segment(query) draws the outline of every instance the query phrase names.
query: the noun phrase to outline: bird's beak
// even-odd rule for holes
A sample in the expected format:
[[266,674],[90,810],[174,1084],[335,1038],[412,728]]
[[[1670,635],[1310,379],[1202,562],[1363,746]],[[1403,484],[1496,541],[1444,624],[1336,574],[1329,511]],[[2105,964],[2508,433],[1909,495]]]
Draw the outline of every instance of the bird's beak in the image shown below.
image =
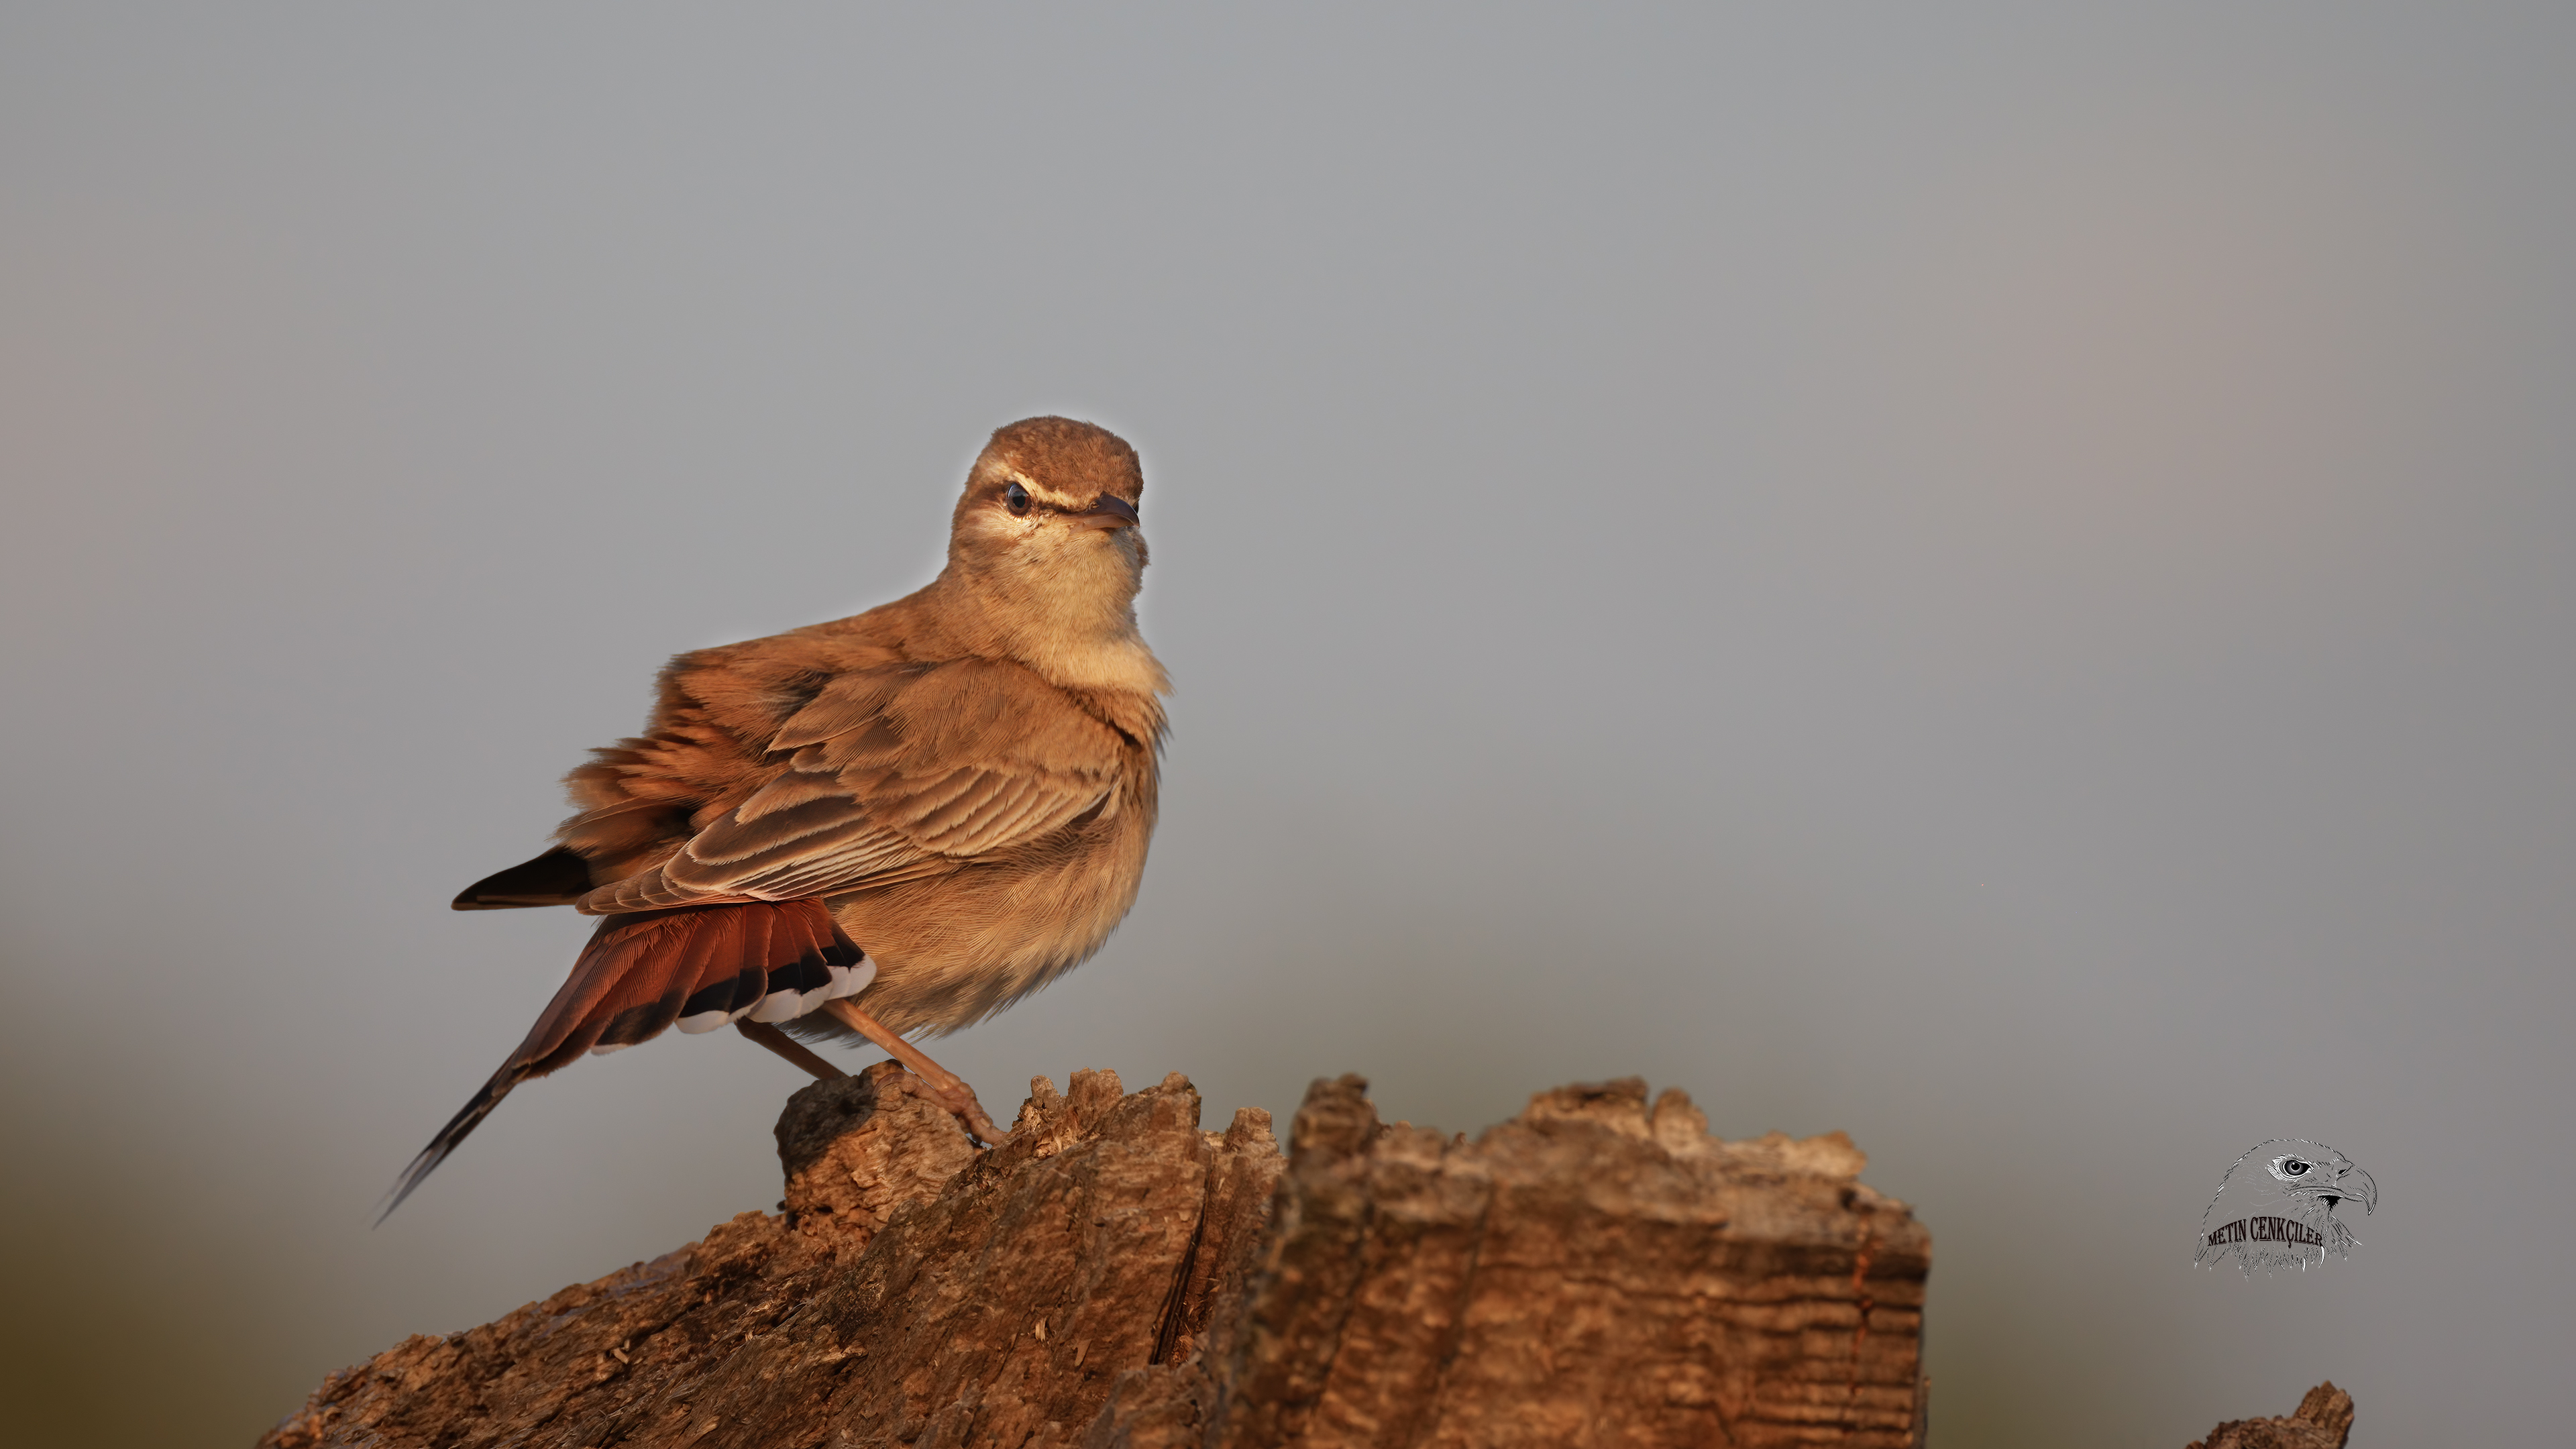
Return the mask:
[[1117,496],[1104,493],[1095,499],[1089,511],[1064,515],[1070,523],[1079,528],[1106,530],[1138,526],[1141,520],[1135,507]]
[[2351,1172],[2327,1190],[2335,1192],[2346,1201],[2358,1201],[2363,1207],[2366,1217],[2375,1211],[2377,1192],[2374,1179],[2364,1170],[2354,1167]]

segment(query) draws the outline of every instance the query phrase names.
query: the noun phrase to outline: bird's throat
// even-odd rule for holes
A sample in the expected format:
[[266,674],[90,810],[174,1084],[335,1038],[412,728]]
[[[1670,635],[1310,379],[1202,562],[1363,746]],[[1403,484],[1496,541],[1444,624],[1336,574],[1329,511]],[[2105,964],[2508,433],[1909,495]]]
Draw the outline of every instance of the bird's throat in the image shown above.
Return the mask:
[[1104,548],[1105,557],[1090,568],[954,570],[948,579],[972,637],[966,640],[974,652],[1018,662],[1061,688],[1168,694],[1169,679],[1138,630],[1133,605],[1139,579],[1124,559]]

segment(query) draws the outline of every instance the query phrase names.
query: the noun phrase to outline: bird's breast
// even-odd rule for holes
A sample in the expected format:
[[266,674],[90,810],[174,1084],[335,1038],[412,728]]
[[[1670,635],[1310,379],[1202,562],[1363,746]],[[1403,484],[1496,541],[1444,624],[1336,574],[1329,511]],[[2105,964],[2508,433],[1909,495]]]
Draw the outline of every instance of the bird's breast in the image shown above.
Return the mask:
[[834,917],[879,965],[879,975],[861,1004],[897,1032],[953,1030],[986,1018],[1080,963],[1099,949],[1134,904],[1141,882],[1154,816],[1151,794],[1128,790],[1091,820],[985,861],[966,863],[943,875],[838,897],[831,902]]

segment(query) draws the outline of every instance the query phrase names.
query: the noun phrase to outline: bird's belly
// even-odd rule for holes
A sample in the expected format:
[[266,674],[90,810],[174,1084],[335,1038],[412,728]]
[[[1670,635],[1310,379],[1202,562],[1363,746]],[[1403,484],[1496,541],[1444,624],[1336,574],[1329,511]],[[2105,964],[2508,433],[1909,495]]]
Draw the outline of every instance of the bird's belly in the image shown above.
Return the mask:
[[830,903],[834,918],[877,964],[879,975],[858,1003],[895,1031],[945,1033],[991,1016],[1089,957],[1103,944],[1135,900],[1144,862],[1142,833],[1120,830],[1070,848],[965,866],[947,875],[835,898]]

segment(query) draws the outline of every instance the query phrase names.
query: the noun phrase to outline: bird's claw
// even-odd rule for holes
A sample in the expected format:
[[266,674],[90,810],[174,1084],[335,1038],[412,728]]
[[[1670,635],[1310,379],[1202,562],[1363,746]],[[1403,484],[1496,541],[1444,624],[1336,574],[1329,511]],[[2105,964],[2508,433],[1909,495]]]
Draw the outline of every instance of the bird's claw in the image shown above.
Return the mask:
[[954,1100],[944,1100],[943,1104],[957,1117],[970,1136],[987,1147],[999,1147],[1008,1141],[1009,1133],[997,1127],[970,1089],[960,1090],[963,1101],[962,1107]]

